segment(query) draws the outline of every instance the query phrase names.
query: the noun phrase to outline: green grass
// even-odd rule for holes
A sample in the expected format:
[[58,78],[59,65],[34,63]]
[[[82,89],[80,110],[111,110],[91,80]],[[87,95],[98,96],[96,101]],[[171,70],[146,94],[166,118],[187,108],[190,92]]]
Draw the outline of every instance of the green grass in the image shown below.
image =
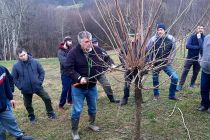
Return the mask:
[[[151,100],[153,94],[152,90],[143,91],[143,95],[145,103],[142,106],[142,117],[141,130],[142,138],[146,140],[185,140],[189,138],[183,124],[181,115],[178,109],[175,110],[172,116],[170,116],[175,105],[180,108],[184,116],[185,122],[190,132],[191,138],[194,140],[206,140],[210,138],[210,127],[209,115],[205,112],[198,112],[196,109],[200,102],[199,84],[200,80],[198,76],[198,86],[194,89],[190,89],[188,85],[191,73],[189,74],[186,83],[186,88],[181,92],[176,95],[182,98],[182,101],[176,102],[167,100],[168,93],[169,81],[160,87],[161,91],[160,100],[156,101]],[[69,115],[71,110],[69,106],[65,106],[66,111],[62,113],[58,111],[58,103],[61,91],[61,85],[59,68],[59,64],[57,58],[51,58],[47,59],[39,59],[46,72],[46,75],[44,83],[44,87],[49,94],[51,96],[54,108],[58,116],[58,119],[53,121],[47,118],[44,105],[40,98],[35,95],[33,99],[33,104],[38,121],[35,125],[30,125],[28,121],[27,114],[23,104],[22,96],[16,88],[14,95],[18,104],[14,112],[20,126],[23,131],[39,140],[71,140]],[[82,139],[85,140],[130,140],[133,138],[134,128],[134,107],[133,86],[131,89],[131,95],[129,99],[128,105],[122,107],[109,103],[109,102],[103,90],[98,85],[99,96],[97,118],[97,124],[102,128],[101,132],[95,133],[91,131],[87,128],[88,122],[87,108],[85,104],[81,118],[79,131]],[[123,73],[115,71],[116,72],[107,73],[107,76],[111,83],[114,93],[118,99],[123,96]],[[12,66],[16,61],[0,61],[0,64],[5,66],[11,70]],[[180,75],[182,69],[183,61],[176,61],[174,65]],[[145,83],[148,87],[152,85],[151,73],[149,74]],[[168,77],[165,74],[161,73],[161,79],[162,81]],[[118,59],[112,55],[113,59],[118,63]],[[10,135],[8,139],[14,140]],[[183,56],[177,55],[178,58]]]

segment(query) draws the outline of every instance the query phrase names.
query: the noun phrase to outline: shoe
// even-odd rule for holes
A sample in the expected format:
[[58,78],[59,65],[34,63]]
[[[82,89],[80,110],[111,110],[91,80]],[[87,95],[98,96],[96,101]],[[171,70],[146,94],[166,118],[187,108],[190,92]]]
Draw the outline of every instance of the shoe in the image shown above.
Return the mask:
[[200,106],[196,109],[199,111],[204,111],[208,109],[208,114],[210,110],[210,109],[207,108],[201,105],[202,106]]
[[36,122],[35,115],[30,115],[28,116],[30,123],[31,124],[35,124]]
[[175,97],[169,97],[169,100],[173,100],[177,101],[182,100],[178,98],[174,96]]
[[94,115],[90,115],[89,118],[89,123],[90,121],[89,127],[92,131],[97,132],[101,131],[100,130],[100,128],[99,127],[95,125],[95,120],[96,116]]
[[183,86],[179,85],[177,85],[176,90],[176,91],[180,91],[183,90]]
[[191,88],[195,88],[195,84],[190,84],[190,86]]
[[128,99],[126,98],[122,98],[119,103],[120,106],[126,105],[128,101]]
[[30,136],[26,136],[25,135],[21,136],[15,139],[18,140],[33,140],[34,138]]
[[154,101],[160,100],[159,99],[159,95],[154,95],[153,100]]
[[210,113],[210,109],[209,107],[207,111],[208,113],[209,115]]
[[66,103],[69,105],[72,105],[72,101],[70,101]]
[[120,103],[120,100],[115,99],[113,95],[107,95],[107,96],[109,99],[111,103]]
[[64,107],[59,105],[59,110],[60,112],[64,112],[65,111]]
[[97,126],[95,125],[91,125],[90,123],[89,127],[92,131],[97,132],[101,131],[99,130],[101,129]]
[[57,119],[57,117],[55,113],[56,112],[51,112],[53,113],[48,113],[48,118],[51,119]]
[[120,103],[120,100],[116,99],[115,99],[109,102],[113,103]]

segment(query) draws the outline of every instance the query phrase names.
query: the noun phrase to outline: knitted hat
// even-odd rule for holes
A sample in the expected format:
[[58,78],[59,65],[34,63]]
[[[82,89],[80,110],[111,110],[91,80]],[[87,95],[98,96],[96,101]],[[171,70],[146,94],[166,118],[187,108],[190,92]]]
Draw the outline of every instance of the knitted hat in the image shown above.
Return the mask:
[[97,38],[92,38],[92,43],[98,42]]
[[72,41],[72,38],[70,36],[66,36],[63,41],[64,43],[68,41]]
[[166,30],[166,27],[164,23],[158,23],[157,25],[157,29],[162,28],[162,29]]

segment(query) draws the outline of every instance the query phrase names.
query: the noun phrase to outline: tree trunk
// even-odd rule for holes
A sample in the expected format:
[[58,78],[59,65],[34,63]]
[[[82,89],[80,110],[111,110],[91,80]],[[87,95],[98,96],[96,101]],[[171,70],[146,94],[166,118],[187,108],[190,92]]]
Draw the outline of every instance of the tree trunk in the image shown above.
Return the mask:
[[136,78],[135,83],[135,92],[134,90],[135,94],[135,133],[134,140],[140,140],[141,132],[140,134],[141,130],[140,132],[141,122],[141,104],[143,100],[142,97],[141,81],[141,78]]

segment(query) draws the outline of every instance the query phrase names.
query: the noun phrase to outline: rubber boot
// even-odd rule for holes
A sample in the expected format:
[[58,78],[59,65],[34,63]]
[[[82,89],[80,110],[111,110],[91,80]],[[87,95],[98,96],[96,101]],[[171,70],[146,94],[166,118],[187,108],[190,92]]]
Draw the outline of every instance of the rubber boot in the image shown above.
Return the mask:
[[74,140],[80,140],[80,135],[79,137],[78,131],[79,119],[71,119],[72,131],[71,130],[72,138]]
[[121,100],[116,100],[113,95],[107,95],[107,96],[109,99],[111,103],[119,103],[120,101]]
[[95,132],[101,131],[100,130],[100,128],[99,127],[95,125],[95,121],[96,115],[91,115],[89,116],[89,120],[90,124],[89,122],[89,128]]

